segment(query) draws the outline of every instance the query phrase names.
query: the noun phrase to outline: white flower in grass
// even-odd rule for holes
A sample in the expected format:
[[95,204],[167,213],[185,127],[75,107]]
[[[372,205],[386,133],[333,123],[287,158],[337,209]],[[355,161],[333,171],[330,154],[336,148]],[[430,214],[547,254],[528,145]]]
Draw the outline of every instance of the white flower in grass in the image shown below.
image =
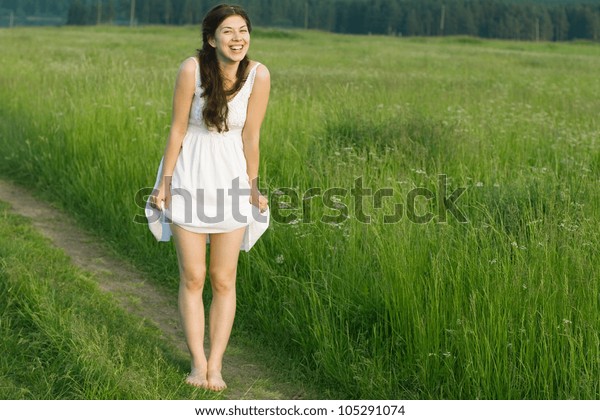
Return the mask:
[[478,187],[482,187],[484,186],[483,182],[480,181],[476,183],[475,186]]
[[284,260],[285,260],[284,256],[280,254],[276,256],[275,260],[277,264],[283,264]]
[[445,352],[441,354],[443,355],[443,356],[447,358],[451,357],[451,353],[449,352]]
[[303,198],[304,201],[307,201],[315,197],[318,197],[320,193],[314,192],[310,195],[305,195]]

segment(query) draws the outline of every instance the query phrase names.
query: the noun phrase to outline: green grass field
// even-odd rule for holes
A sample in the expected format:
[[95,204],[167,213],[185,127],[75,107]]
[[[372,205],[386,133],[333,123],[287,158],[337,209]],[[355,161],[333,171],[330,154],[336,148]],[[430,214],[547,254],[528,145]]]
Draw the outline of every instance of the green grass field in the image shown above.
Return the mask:
[[0,202],[0,354],[0,399],[206,399],[219,398],[216,394],[192,388],[183,384],[188,362],[165,343],[158,332],[143,321],[124,312],[109,295],[100,291],[91,275],[72,266],[67,256],[34,230],[26,219],[7,213],[7,204]]
[[[282,351],[323,389],[335,390],[347,398],[381,399],[537,399],[598,398],[600,394],[600,275],[593,255],[599,255],[600,182],[600,45],[588,43],[561,44],[487,41],[469,38],[436,39],[342,36],[320,33],[259,30],[253,33],[252,58],[267,64],[272,74],[272,95],[261,139],[261,182],[279,219],[251,253],[242,255],[238,283],[238,313],[235,327]],[[19,29],[0,31],[0,169],[4,175],[44,193],[157,280],[177,290],[176,256],[171,244],[157,244],[140,220],[140,189],[152,186],[169,128],[172,88],[179,64],[199,46],[199,28],[105,28]],[[379,201],[364,197],[360,210],[351,191],[358,179],[373,192],[387,188]],[[468,219],[465,224],[443,209],[444,199],[458,188],[466,188],[455,204]],[[394,213],[396,203],[403,203],[402,218],[391,224],[383,217]],[[348,220],[324,223],[322,215],[338,216],[348,210]],[[434,216],[427,224],[414,221],[429,212]],[[370,223],[360,222],[358,210],[372,216]],[[283,217],[296,215],[297,219],[283,224]],[[277,188],[295,192],[278,195]]]

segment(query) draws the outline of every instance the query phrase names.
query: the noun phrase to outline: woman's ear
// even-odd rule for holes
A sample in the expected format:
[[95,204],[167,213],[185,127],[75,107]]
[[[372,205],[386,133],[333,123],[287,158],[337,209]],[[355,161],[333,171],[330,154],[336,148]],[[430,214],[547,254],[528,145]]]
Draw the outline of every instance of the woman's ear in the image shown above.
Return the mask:
[[216,48],[216,43],[214,37],[209,37],[208,40],[209,45],[214,48]]

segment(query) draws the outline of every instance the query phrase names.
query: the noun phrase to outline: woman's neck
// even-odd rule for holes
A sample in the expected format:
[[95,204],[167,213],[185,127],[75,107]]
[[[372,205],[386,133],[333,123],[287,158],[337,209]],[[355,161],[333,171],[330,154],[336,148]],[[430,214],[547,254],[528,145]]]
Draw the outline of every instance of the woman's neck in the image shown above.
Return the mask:
[[225,79],[225,81],[229,81],[233,83],[235,82],[237,73],[239,66],[240,62],[233,62],[227,63],[219,62],[220,69],[222,74]]

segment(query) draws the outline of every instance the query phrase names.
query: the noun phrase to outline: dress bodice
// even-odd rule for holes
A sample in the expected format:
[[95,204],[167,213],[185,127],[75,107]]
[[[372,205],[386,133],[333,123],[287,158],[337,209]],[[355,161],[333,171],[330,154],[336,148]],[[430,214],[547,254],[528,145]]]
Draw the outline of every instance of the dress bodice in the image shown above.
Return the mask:
[[[229,132],[241,132],[245,123],[247,113],[248,101],[252,91],[257,68],[261,63],[256,63],[251,69],[246,80],[243,85],[233,98],[228,103],[228,116],[227,123],[229,128]],[[195,92],[190,111],[189,120],[189,125],[199,126],[208,131],[217,131],[214,128],[208,129],[204,123],[202,116],[202,110],[205,102],[202,96],[202,89],[200,83],[200,74],[198,60],[193,56],[196,66],[196,74],[195,81],[196,85]]]

